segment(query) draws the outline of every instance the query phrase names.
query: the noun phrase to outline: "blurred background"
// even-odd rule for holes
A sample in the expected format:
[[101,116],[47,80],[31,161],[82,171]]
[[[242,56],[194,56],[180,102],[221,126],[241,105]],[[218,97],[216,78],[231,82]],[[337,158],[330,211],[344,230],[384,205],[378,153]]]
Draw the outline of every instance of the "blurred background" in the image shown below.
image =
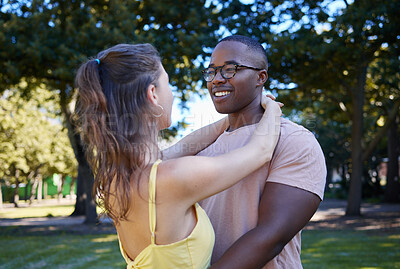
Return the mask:
[[400,65],[400,0],[375,1],[355,0],[299,0],[293,1],[237,0],[219,1],[207,0],[185,1],[148,0],[144,1],[100,0],[83,1],[75,0],[8,1],[0,0],[0,207],[28,207],[48,200],[67,201],[74,207],[67,215],[84,216],[85,223],[96,223],[98,215],[91,196],[93,176],[84,157],[83,147],[70,117],[74,110],[75,99],[74,76],[79,65],[102,50],[119,43],[152,43],[160,52],[174,92],[173,126],[162,134],[162,145],[168,145],[190,132],[222,117],[215,112],[201,77],[201,70],[207,66],[213,48],[219,39],[234,33],[256,38],[265,48],[269,58],[269,79],[264,87],[284,103],[284,116],[304,126],[315,134],[324,152],[328,170],[325,197],[345,200],[345,216],[360,216],[361,202],[382,203],[400,203],[399,169]]

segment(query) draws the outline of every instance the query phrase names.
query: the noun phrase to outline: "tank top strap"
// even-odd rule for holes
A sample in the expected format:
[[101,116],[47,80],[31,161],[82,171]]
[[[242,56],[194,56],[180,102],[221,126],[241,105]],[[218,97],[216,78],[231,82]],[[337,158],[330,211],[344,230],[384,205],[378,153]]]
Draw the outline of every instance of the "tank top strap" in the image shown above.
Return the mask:
[[156,188],[156,177],[158,164],[162,162],[159,158],[153,165],[151,169],[149,181],[149,220],[151,235],[151,243],[155,245],[155,238],[156,218],[156,206],[155,202]]

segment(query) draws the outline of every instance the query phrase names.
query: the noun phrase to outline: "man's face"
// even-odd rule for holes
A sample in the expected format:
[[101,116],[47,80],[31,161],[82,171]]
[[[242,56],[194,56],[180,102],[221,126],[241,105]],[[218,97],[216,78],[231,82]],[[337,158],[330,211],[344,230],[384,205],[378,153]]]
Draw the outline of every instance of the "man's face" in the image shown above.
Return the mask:
[[[240,111],[251,103],[260,93],[260,91],[256,90],[259,71],[245,68],[238,68],[235,76],[229,79],[222,78],[219,68],[212,82],[207,82],[207,87],[215,107],[218,112],[223,114],[240,113]],[[246,45],[242,43],[234,41],[225,41],[218,44],[213,51],[210,62],[210,67],[217,67],[231,63],[253,67],[257,67],[252,60],[255,56],[248,50]]]

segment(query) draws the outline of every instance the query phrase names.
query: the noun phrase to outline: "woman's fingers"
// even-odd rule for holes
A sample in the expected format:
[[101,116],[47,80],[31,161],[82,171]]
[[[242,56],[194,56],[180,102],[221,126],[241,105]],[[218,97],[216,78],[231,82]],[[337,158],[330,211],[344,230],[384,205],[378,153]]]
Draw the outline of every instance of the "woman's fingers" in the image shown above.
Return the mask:
[[[271,94],[265,94],[263,93],[262,95],[261,104],[264,109],[266,109],[267,103],[272,100],[273,101],[277,98]],[[280,102],[277,102],[281,108],[282,106],[283,108],[284,104]]]
[[277,103],[279,106],[279,108],[281,108],[285,105],[284,104],[280,102],[274,101],[276,99],[273,95],[269,94],[262,94],[261,104],[264,109],[266,109],[266,108],[268,104],[268,103],[273,102]]
[[265,95],[273,100],[277,99],[274,97],[276,96],[274,96],[271,94],[268,93]]

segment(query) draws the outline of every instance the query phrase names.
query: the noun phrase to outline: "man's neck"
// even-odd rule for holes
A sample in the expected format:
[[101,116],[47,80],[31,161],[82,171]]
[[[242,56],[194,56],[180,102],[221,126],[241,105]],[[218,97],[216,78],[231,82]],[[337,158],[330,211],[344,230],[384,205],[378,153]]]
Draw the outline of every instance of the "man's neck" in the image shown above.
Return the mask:
[[241,127],[257,123],[259,122],[263,115],[264,111],[260,104],[260,100],[254,100],[253,102],[246,107],[239,111],[235,113],[232,113],[228,115],[229,121],[229,127],[227,131],[230,132],[235,130]]

